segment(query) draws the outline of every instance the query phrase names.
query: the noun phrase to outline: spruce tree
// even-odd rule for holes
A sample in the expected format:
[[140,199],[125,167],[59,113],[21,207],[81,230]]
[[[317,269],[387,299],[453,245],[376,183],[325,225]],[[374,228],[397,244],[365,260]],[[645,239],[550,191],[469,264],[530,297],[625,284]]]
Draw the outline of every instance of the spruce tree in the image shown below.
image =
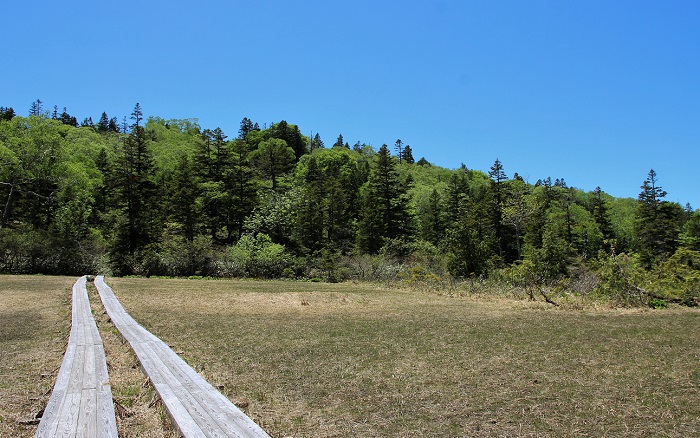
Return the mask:
[[402,163],[403,153],[404,150],[403,143],[400,139],[397,139],[395,143],[394,148],[396,152],[396,156],[398,159],[399,164]]
[[35,100],[30,106],[29,115],[32,116],[42,116],[43,114],[43,102],[39,99]]
[[157,187],[153,180],[155,168],[144,128],[140,124],[143,114],[140,106],[137,102],[131,117],[134,122],[131,126],[131,133],[122,139],[122,150],[118,157],[115,173],[119,201],[126,220],[117,231],[116,240],[113,246],[111,256],[115,270],[121,274],[134,274],[134,256],[154,240],[157,225],[155,219],[157,210],[156,199]]
[[613,238],[614,234],[611,222],[609,216],[607,203],[603,197],[603,193],[599,185],[592,193],[592,199],[590,205],[590,211],[599,227],[604,239],[609,240]]
[[106,112],[103,112],[96,126],[96,130],[101,133],[105,133],[109,131],[109,124],[110,122]]
[[660,255],[663,244],[662,240],[661,225],[659,218],[659,207],[666,193],[658,183],[657,173],[651,168],[641,187],[642,190],[638,197],[637,217],[635,228],[637,240],[637,248],[642,262],[646,268],[650,268]]
[[344,147],[344,140],[342,134],[339,134],[339,135],[336,141],[333,146],[334,148],[336,147],[341,148],[339,147]]
[[369,253],[376,253],[386,241],[395,239],[407,241],[413,239],[414,226],[413,222],[414,218],[409,203],[408,191],[412,182],[400,180],[396,167],[396,159],[391,156],[388,147],[384,143],[378,152],[364,194],[360,219],[358,240],[362,250]]
[[415,161],[412,152],[410,145],[406,145],[402,152],[400,163],[401,162],[408,164],[414,164]]
[[254,173],[250,160],[250,152],[248,144],[240,139],[232,141],[229,159],[230,163],[224,175],[225,180],[224,187],[226,191],[226,198],[228,207],[226,224],[229,241],[240,239],[243,234],[245,220],[253,211],[257,203],[257,184],[255,180]]
[[493,196],[492,205],[492,212],[493,223],[496,235],[497,246],[497,250],[499,257],[503,258],[504,254],[504,234],[502,225],[503,217],[502,210],[505,193],[505,189],[503,184],[507,179],[503,166],[499,159],[496,159],[494,165],[490,168],[489,175],[491,179],[491,188]]

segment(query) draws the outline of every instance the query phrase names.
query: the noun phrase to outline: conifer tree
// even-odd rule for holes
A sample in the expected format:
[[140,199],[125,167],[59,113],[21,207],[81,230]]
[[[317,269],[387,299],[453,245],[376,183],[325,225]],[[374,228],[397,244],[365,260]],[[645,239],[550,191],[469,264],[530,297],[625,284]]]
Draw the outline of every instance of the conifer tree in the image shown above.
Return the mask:
[[237,241],[243,235],[245,219],[252,213],[257,203],[257,185],[254,176],[254,172],[251,164],[249,146],[245,141],[238,139],[232,142],[230,154],[230,163],[225,173],[225,187],[228,208],[227,213],[227,240],[231,242],[234,237]]
[[238,138],[244,140],[248,133],[255,130],[255,126],[254,126],[252,121],[246,117],[244,117],[240,123],[240,127],[238,132],[239,134]]
[[414,164],[415,161],[412,152],[410,145],[406,145],[402,152],[401,158],[400,161],[401,162],[408,164]]
[[494,227],[496,235],[497,247],[499,257],[503,258],[504,254],[504,243],[503,228],[502,224],[503,218],[502,210],[505,193],[504,185],[503,184],[507,179],[504,169],[499,159],[496,159],[495,163],[490,169],[489,174],[492,183],[491,186],[493,195],[492,208],[492,215]]
[[334,147],[344,147],[344,140],[342,134],[339,134],[339,135],[336,141],[333,146]]
[[646,268],[650,268],[667,249],[668,243],[664,241],[663,225],[660,210],[662,200],[667,194],[658,183],[657,173],[651,168],[641,187],[642,190],[638,197],[637,217],[635,228],[637,239],[637,248],[642,262]]
[[377,154],[364,194],[360,219],[358,240],[362,250],[369,253],[376,253],[386,241],[391,239],[408,240],[412,239],[414,230],[412,210],[410,210],[408,192],[411,181],[400,181],[396,168],[396,159],[391,156],[387,145],[382,145]]
[[445,231],[445,223],[441,197],[437,189],[433,188],[428,200],[425,210],[421,216],[421,233],[423,239],[437,246],[443,239]]
[[32,102],[31,107],[30,105],[29,115],[32,116],[42,116],[43,114],[43,102],[39,99],[35,100],[37,101]]
[[116,240],[113,246],[111,255],[115,270],[121,274],[130,274],[134,272],[134,263],[133,256],[153,241],[154,231],[157,227],[156,218],[157,205],[155,205],[157,188],[153,180],[154,170],[154,164],[146,136],[145,129],[140,125],[143,115],[140,105],[137,103],[130,118],[135,122],[131,125],[131,134],[123,138],[121,152],[118,158],[115,173],[119,201],[124,213],[125,221],[117,231]]
[[592,196],[590,211],[599,227],[604,239],[613,239],[614,234],[611,222],[609,216],[607,203],[603,197],[603,193],[599,185],[593,192]]
[[403,153],[404,150],[403,143],[400,139],[397,139],[395,143],[394,148],[396,152],[396,156],[398,159],[399,164],[402,163]]
[[170,214],[180,228],[180,233],[187,241],[192,242],[197,234],[197,230],[198,226],[201,222],[201,207],[198,202],[200,194],[199,182],[189,159],[185,154],[180,159],[174,171],[171,189],[169,195]]
[[104,133],[109,131],[109,124],[110,122],[106,112],[103,112],[96,126],[96,130],[101,133]]
[[6,107],[0,107],[0,120],[4,120],[8,121],[15,117],[15,113],[13,108],[9,107],[5,108]]

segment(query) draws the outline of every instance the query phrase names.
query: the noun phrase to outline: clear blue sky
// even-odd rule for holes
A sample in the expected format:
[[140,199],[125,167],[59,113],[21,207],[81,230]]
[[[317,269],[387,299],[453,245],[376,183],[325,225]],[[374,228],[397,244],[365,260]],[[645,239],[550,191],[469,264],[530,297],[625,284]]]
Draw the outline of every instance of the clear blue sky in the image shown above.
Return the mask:
[[515,171],[534,183],[540,177],[564,178],[569,185],[590,191],[598,185],[613,196],[636,197],[649,170],[654,167],[670,200],[700,208],[700,1],[553,0],[549,1],[231,1],[181,1],[63,2],[38,0],[9,3],[2,7],[3,48],[0,57],[0,106],[12,106],[21,115],[26,115],[32,100],[41,99],[49,110],[56,104],[81,120],[89,115],[97,121],[102,111],[121,120],[139,101],[146,114],[167,118],[198,118],[202,128],[220,127],[233,138],[244,116],[262,124],[284,119],[299,126],[305,135],[318,132],[329,146],[340,132],[350,144],[360,141],[377,146],[400,139],[414,149],[414,156],[451,169],[461,165],[486,171],[498,157],[511,177]]

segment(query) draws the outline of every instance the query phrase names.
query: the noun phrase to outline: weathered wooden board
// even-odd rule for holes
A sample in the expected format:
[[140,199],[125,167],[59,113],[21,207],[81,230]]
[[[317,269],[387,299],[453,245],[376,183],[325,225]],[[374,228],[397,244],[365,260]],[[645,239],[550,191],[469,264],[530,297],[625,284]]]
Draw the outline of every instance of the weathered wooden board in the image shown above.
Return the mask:
[[142,368],[149,378],[164,404],[175,426],[184,437],[270,437],[267,433],[203,378],[161,340],[140,325],[128,315],[102,276],[97,276],[95,282],[103,303],[112,321],[125,339],[129,342],[140,361]]
[[118,436],[111,390],[108,379],[107,367],[103,344],[90,309],[86,286],[86,277],[80,277],[73,286],[72,303],[72,325],[68,344],[52,394],[42,416],[35,436],[40,437],[68,436],[73,437],[114,437]]

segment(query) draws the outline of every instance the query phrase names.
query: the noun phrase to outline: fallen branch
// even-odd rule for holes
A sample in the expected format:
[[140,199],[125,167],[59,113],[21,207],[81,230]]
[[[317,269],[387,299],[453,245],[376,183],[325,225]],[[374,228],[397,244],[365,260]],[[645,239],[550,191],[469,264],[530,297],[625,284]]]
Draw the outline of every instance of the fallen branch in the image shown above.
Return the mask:
[[543,289],[540,287],[538,289],[541,295],[547,303],[551,304],[557,307],[561,306],[560,305],[552,300],[551,299],[550,297],[545,294]]

